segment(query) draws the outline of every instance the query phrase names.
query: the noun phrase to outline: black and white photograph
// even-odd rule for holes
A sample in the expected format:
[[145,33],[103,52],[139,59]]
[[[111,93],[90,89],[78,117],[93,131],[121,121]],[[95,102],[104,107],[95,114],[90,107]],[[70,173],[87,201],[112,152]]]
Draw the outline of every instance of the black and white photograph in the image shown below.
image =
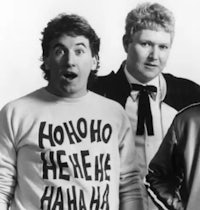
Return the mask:
[[0,78],[0,210],[199,210],[200,202],[200,76],[199,72],[200,26],[199,0],[55,0],[8,0],[1,3],[0,11],[0,55],[1,59]]

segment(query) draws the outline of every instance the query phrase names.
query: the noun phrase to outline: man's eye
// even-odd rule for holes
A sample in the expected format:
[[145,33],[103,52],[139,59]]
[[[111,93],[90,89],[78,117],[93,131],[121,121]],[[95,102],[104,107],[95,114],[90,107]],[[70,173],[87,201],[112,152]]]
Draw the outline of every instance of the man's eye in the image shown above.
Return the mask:
[[75,53],[76,55],[80,55],[84,53],[84,50],[80,49],[77,49],[76,51],[75,49]]
[[143,47],[147,47],[150,46],[150,43],[146,42],[142,42],[141,44]]
[[162,50],[166,50],[170,48],[166,45],[160,45],[160,49]]
[[58,55],[63,55],[65,53],[63,49],[62,48],[58,48],[56,49],[55,50],[55,55],[60,56]]

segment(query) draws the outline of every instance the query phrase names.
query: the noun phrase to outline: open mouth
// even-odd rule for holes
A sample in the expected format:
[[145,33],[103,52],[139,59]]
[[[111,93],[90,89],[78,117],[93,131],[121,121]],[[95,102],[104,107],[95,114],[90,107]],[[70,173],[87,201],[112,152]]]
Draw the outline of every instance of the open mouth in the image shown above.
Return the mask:
[[70,79],[71,80],[77,77],[78,75],[76,73],[72,72],[67,72],[63,74],[66,79]]

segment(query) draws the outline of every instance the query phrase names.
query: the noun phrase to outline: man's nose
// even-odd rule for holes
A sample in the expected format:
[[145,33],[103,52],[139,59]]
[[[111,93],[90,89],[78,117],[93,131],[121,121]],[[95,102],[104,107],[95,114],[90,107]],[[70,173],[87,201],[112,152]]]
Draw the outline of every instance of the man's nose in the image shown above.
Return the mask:
[[65,63],[66,61],[68,65],[73,65],[75,61],[75,54],[72,52],[68,52],[67,54],[66,52],[65,59]]
[[159,55],[159,50],[157,46],[152,46],[152,47],[149,54],[149,58],[153,59],[157,59]]

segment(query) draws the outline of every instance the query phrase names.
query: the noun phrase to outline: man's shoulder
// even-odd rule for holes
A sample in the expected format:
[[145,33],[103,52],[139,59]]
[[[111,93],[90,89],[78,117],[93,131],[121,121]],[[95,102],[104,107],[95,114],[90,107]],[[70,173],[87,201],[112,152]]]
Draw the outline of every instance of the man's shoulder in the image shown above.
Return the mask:
[[22,109],[25,109],[25,107],[30,105],[30,99],[34,99],[37,98],[37,97],[41,92],[43,88],[41,88],[39,89],[34,91],[26,94],[22,96],[12,100],[5,104],[2,109],[8,110],[12,110],[18,108],[18,107]]
[[123,61],[118,71],[112,71],[106,75],[98,76],[97,77],[90,88],[89,89],[95,92],[101,92],[102,90],[107,91],[114,88],[115,90],[115,86],[116,86],[120,85],[118,83],[124,80],[125,75],[124,74],[124,69],[125,61]]
[[165,98],[164,101],[166,103],[174,108],[179,111],[180,110],[185,107],[186,107],[191,104],[200,102],[200,86],[196,83],[195,82],[185,78],[177,77],[171,74],[163,74],[164,78],[166,82],[167,88],[167,93]]
[[112,99],[105,97],[92,91],[91,92],[91,100],[90,104],[94,107],[99,110],[103,110],[104,114],[106,114],[110,116],[114,116],[118,117],[121,116],[127,117],[127,115],[122,105],[116,101]]
[[90,90],[99,94],[104,95],[105,92],[109,92],[110,89],[115,88],[113,87],[117,84],[116,79],[116,73],[113,71],[109,73],[109,74],[101,76],[98,76],[93,83],[91,87],[89,87]]
[[182,84],[182,85],[186,85],[198,87],[200,88],[200,86],[198,84],[191,80],[186,78],[175,76],[169,73],[163,73],[163,75],[168,85],[171,85],[169,84],[179,86]]
[[121,104],[112,99],[108,98],[103,96],[98,93],[96,93],[93,91],[91,91],[91,95],[92,101],[98,105],[99,106],[104,106],[109,108],[110,109],[111,107],[115,107],[121,109],[122,109],[122,108]]
[[113,71],[110,72],[110,73],[106,75],[102,75],[98,76],[96,80],[97,82],[98,84],[98,82],[105,83],[109,83],[111,81],[116,79],[116,73]]

